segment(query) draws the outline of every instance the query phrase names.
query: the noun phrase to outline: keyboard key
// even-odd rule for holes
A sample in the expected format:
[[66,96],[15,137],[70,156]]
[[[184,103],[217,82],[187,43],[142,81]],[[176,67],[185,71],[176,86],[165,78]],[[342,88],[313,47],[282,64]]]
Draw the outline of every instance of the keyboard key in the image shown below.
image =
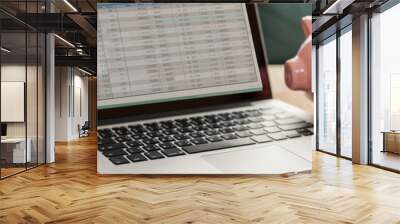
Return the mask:
[[154,131],[156,132],[151,132],[147,134],[148,136],[153,138],[156,137],[163,137],[164,136],[163,132],[159,131]]
[[134,147],[132,148],[128,148],[127,151],[132,154],[136,153],[140,153],[144,151],[139,147]]
[[103,138],[109,138],[116,137],[116,135],[114,133],[110,132],[105,132],[101,133],[98,133],[98,137],[99,136]]
[[236,124],[244,125],[252,123],[249,119],[242,119],[235,121],[238,123]]
[[139,153],[136,153],[128,156],[127,157],[130,161],[135,162],[147,161],[147,160],[143,155]]
[[120,126],[122,127],[112,127],[112,130],[116,131],[119,130],[127,130],[126,127]]
[[252,118],[262,116],[262,113],[256,110],[247,110],[246,112],[249,117],[254,117]]
[[178,140],[183,140],[190,139],[190,137],[186,135],[182,134],[178,134],[180,135],[174,135],[173,137]]
[[160,142],[154,139],[145,138],[147,139],[142,139],[142,142],[147,145],[154,145],[159,143]]
[[254,144],[256,143],[249,138],[241,138],[243,139],[238,139],[222,141],[213,143],[204,144],[192,146],[183,147],[183,150],[190,154],[216,150],[242,146]]
[[205,118],[206,118],[206,122],[211,124],[220,122],[222,120],[216,115],[206,115]]
[[231,127],[236,125],[237,124],[233,121],[227,121],[225,122],[221,122],[220,125],[224,127]]
[[257,135],[262,135],[267,133],[265,130],[261,129],[254,129],[250,131],[252,134]]
[[238,126],[233,127],[234,130],[237,131],[246,131],[250,129],[244,126],[240,125]]
[[130,163],[129,162],[124,156],[117,156],[115,157],[110,157],[109,159],[113,164],[118,165]]
[[217,135],[220,133],[214,130],[207,130],[209,131],[205,131],[204,133],[209,136],[212,136]]
[[313,133],[312,131],[306,131],[308,132],[303,132],[301,133],[305,136],[309,136],[314,134]]
[[124,143],[130,147],[137,147],[143,145],[143,144],[138,141],[133,141],[129,142],[126,142]]
[[115,143],[117,144],[102,145],[98,146],[98,150],[100,151],[113,150],[117,149],[126,148],[126,146],[122,143]]
[[192,129],[196,131],[202,131],[207,130],[210,128],[206,125],[201,125],[197,126],[193,126]]
[[199,126],[206,122],[206,119],[203,117],[194,117],[190,118],[191,125],[192,124],[196,126]]
[[154,131],[158,131],[162,129],[161,125],[158,123],[154,122],[152,123],[145,123],[144,125],[147,130]]
[[285,135],[289,138],[295,138],[303,136],[296,131],[294,130],[291,131],[289,131],[285,132]]
[[143,132],[141,133],[136,133],[131,136],[134,140],[138,140],[143,138],[147,138],[148,137],[144,134],[147,134]]
[[277,122],[279,124],[290,124],[299,123],[303,123],[304,121],[300,119],[296,118],[288,118],[284,119],[278,119],[274,121]]
[[200,132],[195,132],[191,133],[188,135],[194,138],[200,138],[205,136],[206,135]]
[[162,127],[165,129],[172,129],[176,128],[176,126],[174,122],[170,120],[168,121],[164,121],[160,122]]
[[250,120],[250,121],[254,123],[263,122],[265,119],[261,117],[252,117],[248,119]]
[[172,157],[181,155],[185,155],[186,154],[177,148],[169,148],[171,149],[166,149],[161,152],[168,157]]
[[263,129],[265,130],[269,133],[271,133],[280,132],[281,130],[281,129],[275,126],[271,126],[273,127],[267,127]]
[[248,128],[253,129],[259,129],[264,127],[262,124],[258,123],[255,123],[247,125]]
[[164,149],[172,148],[176,147],[173,143],[169,142],[165,143],[159,144],[160,147]]
[[278,133],[274,133],[268,134],[268,136],[275,140],[282,140],[287,139],[286,135],[284,133],[280,132]]
[[203,144],[205,144],[209,142],[202,138],[198,138],[196,139],[191,140],[192,143],[196,145]]
[[181,119],[176,119],[175,121],[177,126],[184,127],[190,126],[190,122],[189,119],[185,118]]
[[128,126],[131,131],[135,133],[141,133],[146,131],[146,129],[141,125],[130,125]]
[[115,133],[119,136],[124,136],[130,134],[128,131],[129,130],[116,130]]
[[164,134],[169,135],[175,135],[180,134],[179,131],[178,131],[174,129],[170,130],[164,130]]
[[159,146],[153,145],[145,145],[147,146],[143,146],[142,148],[147,151],[149,152],[150,151],[157,151],[161,149]]
[[232,113],[236,116],[236,117],[240,119],[244,118],[248,118],[246,117],[250,116],[243,111],[236,111]]
[[210,136],[206,138],[208,139],[206,140],[208,140],[212,142],[216,142],[224,140],[220,137],[218,136]]
[[249,137],[253,135],[250,131],[244,131],[242,132],[237,132],[236,135],[242,138]]
[[224,127],[222,125],[218,124],[211,124],[208,126],[212,129],[218,129]]
[[123,142],[132,141],[132,139],[130,137],[126,136],[119,136],[121,137],[117,137],[116,136],[115,141],[122,143]]
[[302,129],[314,126],[310,123],[296,123],[298,124],[294,124],[280,125],[279,128],[281,128],[283,130],[287,130]]
[[255,136],[251,137],[251,139],[259,143],[263,143],[272,141],[273,140],[269,137],[265,135],[258,135],[260,136]]
[[194,132],[194,130],[192,128],[188,127],[183,127],[177,130],[182,133],[187,133]]
[[224,134],[236,132],[231,128],[221,128],[219,131]]
[[152,160],[158,159],[165,158],[162,154],[157,151],[153,151],[151,152],[145,153],[145,156],[148,158]]
[[237,139],[238,137],[234,134],[230,133],[232,134],[228,134],[222,135],[220,136],[226,140]]
[[181,147],[185,146],[189,146],[193,144],[188,140],[183,140],[181,141],[176,141],[175,143],[176,145]]
[[300,129],[296,130],[297,132],[305,136],[308,136],[313,135],[313,132],[307,129]]
[[127,154],[124,150],[120,149],[116,149],[114,150],[109,150],[103,151],[103,155],[105,155],[107,157],[112,157],[125,155]]
[[176,140],[170,136],[164,136],[162,137],[158,137],[158,140],[161,142],[170,142]]
[[290,138],[294,138],[301,137],[301,134],[295,133],[297,134],[287,134],[286,136]]

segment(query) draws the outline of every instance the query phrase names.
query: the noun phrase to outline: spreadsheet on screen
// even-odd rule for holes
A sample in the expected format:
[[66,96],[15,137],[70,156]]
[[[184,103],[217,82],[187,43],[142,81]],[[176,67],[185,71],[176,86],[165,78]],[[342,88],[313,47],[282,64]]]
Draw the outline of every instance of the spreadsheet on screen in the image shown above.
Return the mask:
[[261,91],[262,87],[249,23],[245,4],[239,3],[222,3],[218,4],[200,3],[150,3],[98,3],[98,108],[109,108],[195,98],[246,92]]

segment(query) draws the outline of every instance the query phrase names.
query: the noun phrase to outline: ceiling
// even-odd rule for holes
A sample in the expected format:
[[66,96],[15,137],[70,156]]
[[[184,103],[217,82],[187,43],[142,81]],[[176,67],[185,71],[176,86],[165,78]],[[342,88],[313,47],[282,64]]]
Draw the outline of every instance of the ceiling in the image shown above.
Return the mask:
[[[60,38],[55,38],[56,50],[56,65],[62,65],[79,66],[87,69],[96,74],[97,19],[96,6],[97,2],[167,2],[159,0],[74,0],[0,0],[0,20],[2,31],[15,33],[6,35],[7,42],[14,41],[14,46],[17,50],[19,45],[23,44],[16,33],[24,31],[28,28],[42,32],[55,32]],[[243,0],[246,2],[288,2],[292,3],[297,2],[311,3],[313,6],[313,37],[322,38],[335,31],[338,22],[348,15],[355,16],[359,13],[380,6],[388,0],[271,0],[267,1],[259,0]],[[215,0],[215,2],[225,2],[222,0]],[[180,0],[170,0],[175,2]]]
[[[10,59],[12,55],[16,58],[22,55],[26,55],[25,48],[25,31],[44,32],[49,32],[57,34],[55,41],[56,65],[69,66],[77,66],[87,70],[94,74],[96,73],[96,49],[97,41],[96,37],[97,33],[96,29],[97,25],[96,7],[97,1],[93,0],[0,0],[0,22],[3,35],[3,40],[2,44],[13,51],[7,55]],[[28,55],[36,49],[33,45],[28,44]]]
[[353,18],[365,13],[372,12],[390,0],[313,0],[313,43],[316,44],[329,37],[333,35],[338,30],[340,30],[352,23]]

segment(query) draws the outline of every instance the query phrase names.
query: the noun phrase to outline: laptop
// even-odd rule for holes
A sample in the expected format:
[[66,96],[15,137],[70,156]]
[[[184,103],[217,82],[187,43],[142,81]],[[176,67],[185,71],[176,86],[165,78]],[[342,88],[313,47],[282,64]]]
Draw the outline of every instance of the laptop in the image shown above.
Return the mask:
[[261,36],[257,5],[253,4],[231,3],[216,4],[200,3],[141,4],[129,3],[98,3],[98,132],[97,171],[101,174],[286,174],[310,171],[312,166],[312,115],[283,102],[272,99],[265,52]]

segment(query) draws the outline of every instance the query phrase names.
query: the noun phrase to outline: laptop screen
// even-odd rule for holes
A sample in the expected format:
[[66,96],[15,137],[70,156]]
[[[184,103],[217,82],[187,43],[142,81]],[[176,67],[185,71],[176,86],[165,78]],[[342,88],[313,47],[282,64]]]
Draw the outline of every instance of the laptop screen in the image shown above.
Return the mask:
[[104,109],[173,101],[213,96],[262,91],[262,84],[245,4],[237,3],[222,3],[218,4],[198,3],[143,4],[123,3],[98,3],[98,109]]

